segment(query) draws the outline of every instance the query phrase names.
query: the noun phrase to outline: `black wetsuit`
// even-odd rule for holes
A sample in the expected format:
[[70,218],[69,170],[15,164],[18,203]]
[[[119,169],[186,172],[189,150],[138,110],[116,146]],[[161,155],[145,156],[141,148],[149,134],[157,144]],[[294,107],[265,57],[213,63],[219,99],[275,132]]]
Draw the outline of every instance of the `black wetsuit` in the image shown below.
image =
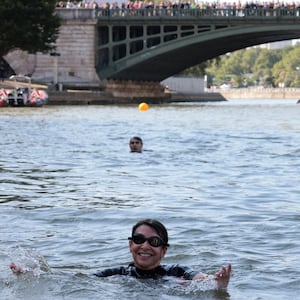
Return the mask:
[[138,278],[145,278],[158,279],[164,276],[170,276],[179,277],[187,280],[191,280],[198,272],[196,272],[187,267],[176,264],[177,265],[161,265],[151,270],[144,270],[137,268],[132,264],[130,264],[126,267],[119,267],[107,269],[98,272],[93,275],[100,277],[106,277],[114,275],[119,275],[132,276]]

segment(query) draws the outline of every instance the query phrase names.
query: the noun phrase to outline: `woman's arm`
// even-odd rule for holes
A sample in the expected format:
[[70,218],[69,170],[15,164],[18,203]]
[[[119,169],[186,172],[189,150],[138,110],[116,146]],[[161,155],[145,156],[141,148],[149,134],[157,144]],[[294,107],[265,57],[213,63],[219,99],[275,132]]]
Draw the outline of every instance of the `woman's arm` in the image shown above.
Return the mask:
[[217,288],[221,289],[227,287],[230,279],[231,269],[231,264],[230,264],[226,267],[222,267],[220,271],[219,271],[213,275],[208,275],[203,273],[199,273],[194,276],[193,279],[194,280],[202,281],[206,279],[213,279],[215,280],[217,284]]

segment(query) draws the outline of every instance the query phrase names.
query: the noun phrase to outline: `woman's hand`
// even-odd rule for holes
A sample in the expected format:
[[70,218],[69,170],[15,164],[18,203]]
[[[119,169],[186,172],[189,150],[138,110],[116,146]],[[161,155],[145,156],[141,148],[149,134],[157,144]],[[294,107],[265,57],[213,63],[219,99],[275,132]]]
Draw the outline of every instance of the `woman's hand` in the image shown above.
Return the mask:
[[231,269],[231,264],[230,264],[226,267],[222,267],[221,270],[213,275],[209,275],[204,273],[199,273],[194,276],[193,279],[194,280],[198,281],[213,280],[215,281],[217,285],[215,286],[219,289],[223,289],[227,287],[230,279]]
[[228,285],[230,279],[231,271],[231,264],[230,264],[226,267],[222,267],[220,271],[215,274],[215,279],[217,283],[217,288],[226,288]]
[[13,273],[18,274],[23,273],[23,271],[21,267],[12,262],[11,262],[9,266]]

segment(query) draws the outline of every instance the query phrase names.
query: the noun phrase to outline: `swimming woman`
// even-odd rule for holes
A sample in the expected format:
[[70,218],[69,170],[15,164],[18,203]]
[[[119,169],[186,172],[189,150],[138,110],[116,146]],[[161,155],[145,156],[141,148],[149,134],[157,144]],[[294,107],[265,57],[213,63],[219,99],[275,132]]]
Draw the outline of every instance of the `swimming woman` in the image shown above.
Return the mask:
[[176,264],[172,265],[167,265],[161,264],[161,259],[163,259],[169,246],[168,239],[168,232],[164,225],[160,222],[154,219],[146,219],[140,221],[133,226],[131,235],[129,238],[129,247],[134,261],[126,267],[123,266],[115,268],[105,269],[94,274],[100,278],[115,275],[122,275],[133,276],[139,278],[150,278],[157,279],[166,276],[173,276],[187,280],[195,280],[202,281],[206,279],[210,279],[215,280],[217,288],[226,288],[229,282],[231,270],[231,266],[230,264],[226,267],[222,267],[221,270],[213,275],[206,274],[192,270],[188,267]]
[[[164,225],[160,222],[154,219],[145,219],[138,222],[133,226],[131,235],[129,238],[129,247],[134,261],[127,266],[106,269],[95,273],[94,275],[98,277],[106,277],[116,275],[121,275],[132,276],[137,278],[148,279],[146,278],[157,279],[161,278],[164,276],[173,276],[181,279],[202,281],[207,279],[214,280],[218,289],[222,288],[226,288],[230,280],[231,268],[230,264],[226,267],[222,267],[218,272],[213,275],[210,275],[195,271],[188,267],[177,264],[169,265],[161,264],[161,261],[164,257],[169,246],[168,239],[168,232]],[[14,273],[21,273],[23,269],[11,262],[10,267]]]

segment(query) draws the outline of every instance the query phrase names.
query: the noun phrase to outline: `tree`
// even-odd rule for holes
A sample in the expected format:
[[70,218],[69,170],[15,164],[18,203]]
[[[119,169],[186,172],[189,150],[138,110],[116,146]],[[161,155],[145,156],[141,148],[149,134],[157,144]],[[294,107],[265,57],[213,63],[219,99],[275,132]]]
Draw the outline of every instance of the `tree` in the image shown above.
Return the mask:
[[222,63],[224,59],[224,56],[220,56],[216,58],[210,60],[205,70],[206,73],[208,77],[209,85],[220,85],[223,83],[224,73],[221,69]]
[[204,76],[205,74],[205,70],[209,63],[210,62],[206,61],[202,63],[195,66],[189,68],[183,71],[182,74],[188,76]]
[[212,60],[212,64],[206,69],[208,75],[213,78],[214,84],[219,85],[226,83],[230,83],[234,85],[234,86],[238,86],[242,85],[243,80],[244,76],[244,71],[240,63],[242,61],[242,57],[243,51],[236,51],[234,52],[220,56],[218,60]]
[[59,33],[60,19],[55,13],[56,0],[0,0],[0,18],[1,22],[0,31],[0,56],[7,54],[10,50],[19,49],[32,53],[41,52],[45,53],[55,49],[55,43]]
[[298,45],[293,48],[289,48],[289,52],[284,52],[282,59],[274,65],[273,70],[272,69],[274,78],[276,78],[275,83],[282,86],[289,87],[299,87],[300,83],[300,45]]
[[272,70],[273,66],[279,61],[281,60],[281,55],[282,51],[278,50],[277,50],[260,49],[259,54],[256,59],[252,69],[254,74],[253,75],[254,79],[262,85],[267,86],[272,86],[275,84],[273,83]]
[[243,49],[236,52],[242,51],[240,52],[244,53],[242,54],[242,58],[240,62],[241,66],[242,67],[245,74],[252,74],[253,72],[253,67],[258,56],[260,51],[260,49],[256,48],[250,48],[248,49]]

